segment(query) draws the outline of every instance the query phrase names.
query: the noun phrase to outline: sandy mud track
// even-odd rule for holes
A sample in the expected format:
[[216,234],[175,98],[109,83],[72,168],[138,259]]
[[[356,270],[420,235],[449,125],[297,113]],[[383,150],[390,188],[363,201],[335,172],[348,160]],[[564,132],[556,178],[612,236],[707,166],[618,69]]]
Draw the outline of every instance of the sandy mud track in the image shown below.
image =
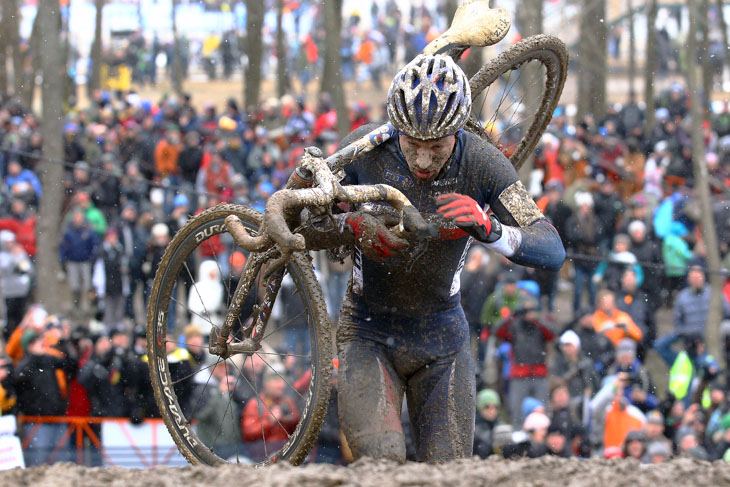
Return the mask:
[[685,459],[678,459],[663,465],[642,465],[630,460],[569,460],[546,457],[542,459],[509,461],[497,458],[487,460],[469,459],[442,465],[432,465],[412,463],[404,465],[366,460],[360,461],[348,467],[339,467],[328,465],[312,465],[297,467],[281,464],[259,469],[243,466],[228,465],[216,468],[198,467],[173,468],[163,467],[146,470],[135,470],[116,467],[106,468],[89,468],[68,464],[0,472],[0,485],[37,487],[54,486],[140,486],[151,487],[220,486],[279,486],[283,487],[304,486],[318,487],[335,486],[381,487],[400,486],[498,486],[502,487],[519,486],[569,487],[596,486],[649,486],[653,487],[682,486],[717,486],[730,485],[730,465],[723,462],[708,463]]

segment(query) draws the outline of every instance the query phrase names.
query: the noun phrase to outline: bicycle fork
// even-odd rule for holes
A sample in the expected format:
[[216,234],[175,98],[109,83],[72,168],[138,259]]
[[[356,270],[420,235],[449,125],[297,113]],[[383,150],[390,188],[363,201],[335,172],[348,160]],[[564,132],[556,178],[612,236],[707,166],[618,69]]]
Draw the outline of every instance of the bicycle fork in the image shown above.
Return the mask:
[[[247,263],[242,276],[236,288],[221,328],[213,327],[210,337],[210,352],[219,356],[224,359],[237,354],[252,354],[260,348],[260,344],[264,337],[267,325],[286,270],[285,266],[279,268],[267,277],[263,301],[254,307],[253,320],[251,324],[243,329],[243,339],[239,341],[231,341],[231,332],[234,326],[239,319],[242,308],[255,284],[256,277],[265,261],[269,258],[268,252],[263,253],[252,253]],[[230,232],[236,240],[235,230]]]

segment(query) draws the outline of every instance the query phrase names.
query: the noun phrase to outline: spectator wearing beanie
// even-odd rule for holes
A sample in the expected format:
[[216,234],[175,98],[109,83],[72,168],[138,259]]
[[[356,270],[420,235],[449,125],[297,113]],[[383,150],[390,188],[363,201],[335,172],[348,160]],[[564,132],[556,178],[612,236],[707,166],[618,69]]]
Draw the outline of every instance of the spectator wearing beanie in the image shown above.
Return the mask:
[[584,395],[590,396],[599,389],[600,383],[592,361],[582,353],[580,336],[572,330],[567,330],[560,336],[558,352],[554,356],[550,369],[551,376],[562,379],[566,383],[570,397],[571,402],[582,402]]
[[636,354],[637,346],[636,342],[630,339],[623,339],[618,344],[616,350],[616,360],[614,366],[609,370],[609,374],[615,375],[623,386],[623,392],[626,399],[633,405],[645,412],[655,409],[658,405],[658,401],[654,393],[655,389],[648,370],[644,367],[638,359]]
[[568,323],[564,329],[565,331],[572,330],[577,334],[580,341],[580,348],[584,355],[592,362],[594,369],[599,377],[603,377],[607,369],[613,362],[615,354],[615,349],[613,343],[604,334],[597,332],[593,325],[593,310],[588,308],[583,308],[576,313],[575,319]]
[[498,394],[493,389],[483,389],[477,394],[476,401],[477,411],[475,425],[475,432],[473,453],[481,458],[485,458],[489,456],[493,453],[493,433],[494,429],[499,423],[498,417],[500,412],[501,401]]
[[648,445],[646,450],[646,454],[644,458],[643,463],[655,464],[669,461],[671,458],[671,448],[667,443],[663,442],[653,442]]

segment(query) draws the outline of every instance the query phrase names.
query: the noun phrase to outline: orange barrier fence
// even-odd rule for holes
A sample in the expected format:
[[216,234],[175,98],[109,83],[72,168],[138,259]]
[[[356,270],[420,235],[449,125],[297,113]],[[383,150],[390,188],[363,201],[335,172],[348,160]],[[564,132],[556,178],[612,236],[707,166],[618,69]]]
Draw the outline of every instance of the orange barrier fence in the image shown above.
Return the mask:
[[[179,453],[162,420],[158,419],[147,419],[138,425],[132,424],[128,418],[83,417],[19,416],[18,421],[21,431],[22,445],[28,465],[64,461],[71,461],[79,464],[106,465],[115,465],[142,468],[149,468],[160,465],[185,465],[186,461]],[[38,435],[44,425],[58,425],[53,429],[53,434],[43,436],[43,440],[39,440]]]

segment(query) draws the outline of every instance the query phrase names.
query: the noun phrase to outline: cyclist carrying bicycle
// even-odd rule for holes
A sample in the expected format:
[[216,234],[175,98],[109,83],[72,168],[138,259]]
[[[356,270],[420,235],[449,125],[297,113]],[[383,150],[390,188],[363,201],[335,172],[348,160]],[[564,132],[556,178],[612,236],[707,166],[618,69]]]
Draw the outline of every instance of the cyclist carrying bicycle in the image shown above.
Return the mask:
[[[355,457],[368,456],[405,462],[406,450],[400,419],[402,400],[406,396],[418,460],[441,462],[472,455],[475,408],[475,369],[469,346],[469,330],[459,299],[459,276],[469,247],[474,239],[518,264],[558,271],[566,256],[557,231],[549,224],[523,186],[509,160],[498,149],[477,136],[462,130],[471,112],[471,95],[467,77],[449,56],[419,55],[396,75],[388,92],[387,113],[398,135],[346,167],[344,184],[388,184],[402,191],[427,220],[441,221],[440,238],[431,242],[416,260],[409,256],[415,245],[392,234],[384,222],[361,209],[338,216],[342,240],[355,244],[354,269],[340,317],[337,335],[339,360],[339,412],[343,430]],[[342,142],[343,146],[374,129],[373,124],[354,131]]]

